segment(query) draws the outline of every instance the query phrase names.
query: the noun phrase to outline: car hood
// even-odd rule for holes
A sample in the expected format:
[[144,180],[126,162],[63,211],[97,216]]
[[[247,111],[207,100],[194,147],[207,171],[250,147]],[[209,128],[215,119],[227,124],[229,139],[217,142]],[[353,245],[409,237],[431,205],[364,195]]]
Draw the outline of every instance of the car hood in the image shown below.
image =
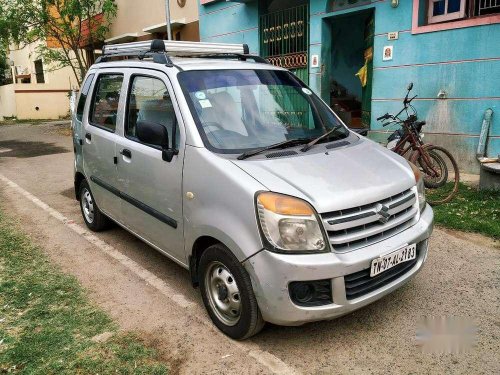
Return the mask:
[[244,160],[233,160],[235,164],[271,191],[282,193],[302,198],[311,203],[320,214],[326,212],[363,205],[397,194],[415,185],[415,179],[413,173],[405,159],[373,142],[365,139],[361,139],[354,144],[328,151],[323,145],[319,145],[307,152],[296,156],[272,159]]

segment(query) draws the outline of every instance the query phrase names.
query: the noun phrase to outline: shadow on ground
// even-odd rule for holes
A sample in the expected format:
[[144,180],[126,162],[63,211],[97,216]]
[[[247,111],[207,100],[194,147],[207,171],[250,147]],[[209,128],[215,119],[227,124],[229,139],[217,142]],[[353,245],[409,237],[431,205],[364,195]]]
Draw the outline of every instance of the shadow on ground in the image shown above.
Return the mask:
[[71,187],[65,190],[60,192],[60,194],[66,198],[71,199],[73,202],[76,198],[75,197],[75,191],[74,187]]
[[0,157],[6,157],[27,158],[40,156],[47,155],[64,153],[72,151],[63,147],[55,145],[54,143],[36,142],[27,141],[11,140],[0,141]]

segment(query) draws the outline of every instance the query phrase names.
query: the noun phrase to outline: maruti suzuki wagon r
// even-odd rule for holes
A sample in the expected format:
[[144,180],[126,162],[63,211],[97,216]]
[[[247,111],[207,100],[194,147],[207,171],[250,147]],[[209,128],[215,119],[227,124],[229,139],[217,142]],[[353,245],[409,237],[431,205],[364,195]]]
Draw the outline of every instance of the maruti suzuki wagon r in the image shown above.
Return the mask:
[[89,70],[83,82],[72,124],[75,154],[75,190],[86,225],[93,231],[103,230],[112,220],[189,271],[194,286],[199,286],[208,314],[219,329],[232,338],[243,339],[256,334],[266,322],[282,325],[298,325],[308,322],[335,318],[360,308],[390,293],[410,280],[422,267],[427,257],[429,237],[433,227],[433,210],[426,204],[422,177],[418,169],[400,156],[349,130],[332,110],[310,89],[292,73],[249,54],[245,45],[153,41],[106,46],[102,56]]

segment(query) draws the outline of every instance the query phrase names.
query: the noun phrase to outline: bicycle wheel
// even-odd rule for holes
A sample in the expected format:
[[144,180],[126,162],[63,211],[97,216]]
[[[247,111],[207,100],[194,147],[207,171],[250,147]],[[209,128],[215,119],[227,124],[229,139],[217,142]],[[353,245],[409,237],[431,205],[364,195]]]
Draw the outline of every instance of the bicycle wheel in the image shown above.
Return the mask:
[[426,157],[421,152],[415,152],[412,156],[411,161],[418,166],[424,175],[424,184],[426,188],[426,193],[428,204],[435,205],[445,203],[451,200],[458,190],[459,178],[459,172],[457,164],[451,153],[442,147],[428,144],[423,146],[423,151]]
[[[424,174],[424,184],[426,188],[431,189],[436,189],[441,187],[448,182],[448,169],[445,160],[437,153],[431,150],[428,153],[429,161],[432,166],[432,170],[437,172],[436,175]],[[421,160],[417,159],[417,164],[423,169],[422,165],[419,164],[424,162],[421,157]]]

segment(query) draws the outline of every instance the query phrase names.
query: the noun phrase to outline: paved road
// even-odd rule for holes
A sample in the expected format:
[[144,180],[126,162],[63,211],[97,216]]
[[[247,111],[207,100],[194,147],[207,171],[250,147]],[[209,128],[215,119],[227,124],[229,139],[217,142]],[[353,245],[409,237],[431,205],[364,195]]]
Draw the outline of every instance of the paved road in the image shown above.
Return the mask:
[[[299,327],[267,326],[261,334],[242,343],[236,343],[217,332],[208,321],[198,291],[191,288],[187,272],[118,227],[86,239],[86,233],[77,233],[83,224],[72,190],[72,170],[73,160],[71,140],[65,125],[0,126],[0,174],[19,186],[16,190],[4,180],[0,180],[0,205],[18,220],[30,234],[64,270],[75,275],[90,292],[91,297],[115,318],[121,327],[138,331],[153,345],[165,352],[180,373],[305,373],[309,374],[352,373],[360,374],[439,373],[487,374],[500,372],[499,272],[500,268],[500,251],[496,245],[478,236],[450,234],[437,229],[431,240],[428,262],[414,280],[391,295],[357,312],[333,321],[314,323]],[[422,316],[453,316],[471,320],[477,327],[477,340],[474,347],[461,354],[423,353],[416,340],[418,323]],[[32,203],[33,196],[50,206],[55,212]],[[31,194],[20,194],[20,188]]]

